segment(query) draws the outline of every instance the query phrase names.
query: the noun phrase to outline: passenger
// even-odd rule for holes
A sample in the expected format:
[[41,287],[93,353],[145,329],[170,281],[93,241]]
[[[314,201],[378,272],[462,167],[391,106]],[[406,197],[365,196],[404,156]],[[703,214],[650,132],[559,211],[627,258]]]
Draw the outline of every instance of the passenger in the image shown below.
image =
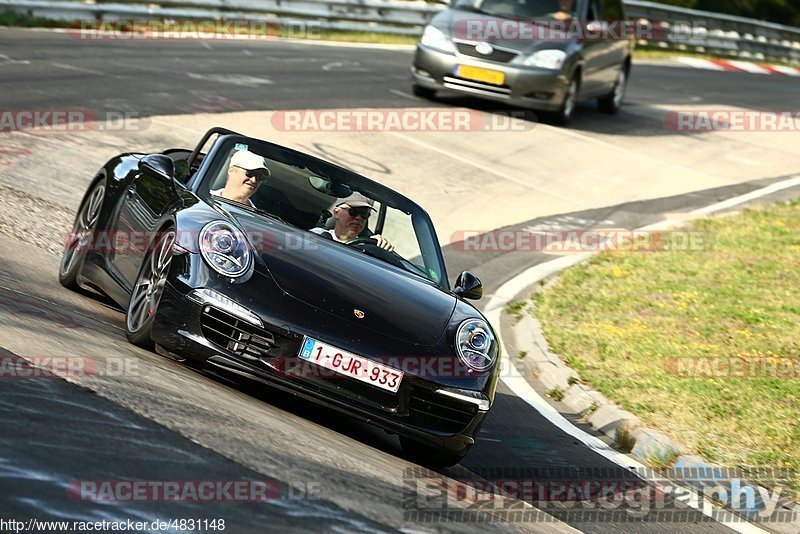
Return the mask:
[[[339,200],[333,211],[334,226],[332,229],[312,228],[312,232],[322,235],[329,234],[334,241],[345,243],[361,236],[367,225],[368,220],[374,210],[373,205],[374,201],[358,193],[355,193],[349,197]],[[379,234],[374,234],[367,237],[377,240],[377,246],[390,252],[394,250],[394,246],[385,238]]]
[[252,152],[244,150],[238,150],[231,158],[227,173],[227,180],[224,188],[210,191],[212,195],[218,196],[255,207],[250,198],[257,190],[261,183],[265,181],[271,175],[264,158]]

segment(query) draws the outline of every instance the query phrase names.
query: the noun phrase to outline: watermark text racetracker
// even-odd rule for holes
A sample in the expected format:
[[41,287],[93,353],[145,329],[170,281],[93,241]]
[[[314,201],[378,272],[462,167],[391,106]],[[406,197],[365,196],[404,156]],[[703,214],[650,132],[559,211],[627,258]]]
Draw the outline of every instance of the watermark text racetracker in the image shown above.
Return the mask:
[[455,232],[450,240],[456,250],[467,252],[538,252],[552,254],[563,254],[606,251],[625,252],[688,251],[702,251],[710,249],[713,243],[710,234],[703,232],[686,230],[682,231],[660,231],[617,229],[560,229],[513,228],[491,231],[465,230]]
[[763,379],[800,379],[800,357],[758,356],[751,356],[747,357],[682,357],[665,360],[664,365],[671,374],[684,378],[717,379],[721,378],[742,379],[748,378]]
[[89,109],[61,109],[20,109],[14,110],[0,109],[0,132],[24,131],[31,133],[62,133],[92,131],[140,131],[149,127],[150,120],[136,112],[126,111],[101,111]]
[[[403,506],[405,520],[412,522],[431,522],[544,521],[568,517],[580,521],[657,521],[661,522],[744,521],[755,519],[765,522],[791,522],[797,519],[797,511],[782,508],[784,487],[796,476],[784,470],[762,469],[748,470],[713,467],[633,470],[613,467],[605,468],[478,468],[473,478],[451,479],[429,470],[417,467],[404,470]],[[541,515],[541,509],[552,515]]]
[[[152,247],[159,242],[162,232],[142,230],[113,230],[109,231],[83,231],[65,234],[63,245],[70,247],[76,247],[86,251],[106,253],[144,253],[152,251]],[[314,233],[302,234],[276,233],[265,230],[248,230],[245,234],[252,246],[259,251],[306,250],[315,250],[319,248],[321,238]],[[201,247],[209,247],[208,251],[215,251],[211,241],[201,239],[203,232],[192,230],[181,230],[176,233],[173,253],[190,252],[200,252]]]
[[215,40],[272,40],[280,38],[321,38],[322,20],[302,20],[280,21],[271,19],[253,20],[223,18],[219,20],[172,20],[158,21],[148,20],[86,21],[81,21],[79,27],[66,30],[72,39],[87,40]]
[[139,360],[134,358],[111,356],[101,359],[79,355],[27,355],[23,357],[11,354],[1,354],[0,359],[0,379],[15,379],[67,378],[82,380],[98,376],[107,377],[132,376],[140,373]]
[[73,500],[89,502],[236,502],[270,502],[280,500],[317,500],[321,498],[321,483],[317,481],[297,481],[281,484],[274,480],[262,480],[72,480],[67,489],[67,496]]
[[451,27],[453,37],[469,41],[496,42],[522,41],[526,42],[537,41],[607,41],[640,40],[656,41],[664,39],[667,35],[663,28],[645,21],[622,19],[595,20],[588,24],[584,21],[574,19],[560,20],[550,18],[524,19],[477,17],[456,20]]
[[320,131],[341,132],[385,132],[408,131],[451,132],[496,131],[527,131],[536,126],[536,117],[533,112],[521,110],[502,113],[489,113],[466,109],[457,109],[405,108],[406,109],[368,109],[276,111],[271,118],[272,126],[279,131],[295,131],[316,132]]
[[682,132],[711,132],[718,131],[741,132],[800,132],[800,110],[724,110],[704,109],[702,110],[671,110],[666,113],[663,120],[665,128],[669,131]]

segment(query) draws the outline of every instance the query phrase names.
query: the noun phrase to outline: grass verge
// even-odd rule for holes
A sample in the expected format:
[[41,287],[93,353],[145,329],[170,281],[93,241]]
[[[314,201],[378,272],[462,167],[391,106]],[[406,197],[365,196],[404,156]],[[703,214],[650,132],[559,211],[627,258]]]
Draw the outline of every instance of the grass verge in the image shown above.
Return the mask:
[[585,381],[651,426],[669,434],[708,460],[729,467],[752,467],[785,470],[793,474],[788,484],[796,500],[800,494],[800,258],[800,200],[763,209],[747,210],[738,215],[695,221],[689,230],[702,234],[705,245],[701,250],[664,250],[648,253],[605,252],[562,274],[553,286],[535,295],[537,314],[552,349],[566,359]]

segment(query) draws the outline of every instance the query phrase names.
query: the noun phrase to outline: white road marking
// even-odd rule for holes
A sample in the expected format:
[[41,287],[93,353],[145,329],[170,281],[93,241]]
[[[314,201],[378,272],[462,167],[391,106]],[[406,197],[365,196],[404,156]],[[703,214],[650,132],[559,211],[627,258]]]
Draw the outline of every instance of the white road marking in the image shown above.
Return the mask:
[[749,201],[758,198],[772,194],[776,192],[796,186],[800,186],[800,176],[772,184],[768,186],[743,195],[738,196],[706,207],[697,209],[690,213],[697,215],[702,215],[711,213],[732,207]]
[[394,89],[390,89],[389,92],[398,96],[405,98],[414,100],[418,100],[418,97],[415,96],[411,94],[398,90]]
[[762,67],[756,64],[748,62],[732,60],[728,60],[727,63],[737,68],[747,72],[759,74],[772,74],[769,70]]
[[341,61],[335,62],[328,63],[322,66],[322,70],[327,71],[358,72],[366,72],[369,70],[361,66],[359,62],[351,61]]
[[769,66],[775,70],[781,73],[786,75],[795,77],[800,76],[800,70],[795,68],[784,66],[774,65]]
[[416,139],[410,136],[397,132],[386,132],[389,134],[403,139],[409,142],[444,155],[452,159],[456,160],[494,175],[500,178],[522,185],[527,188],[533,189],[555,198],[566,201],[575,205],[575,198],[555,193],[542,187],[539,187],[525,180],[499,172],[494,169],[432,145]]
[[685,65],[695,68],[707,69],[708,70],[725,71],[726,69],[710,61],[702,59],[696,58],[680,57],[675,60]]
[[4,54],[0,54],[0,65],[19,64],[25,65],[29,65],[31,61],[25,60],[15,60]]
[[[586,446],[595,450],[604,457],[625,469],[636,469],[646,472],[646,466],[625,454],[616,451],[598,438],[587,433],[573,425],[539,395],[509,361],[505,357],[501,381],[519,397],[539,412],[550,422],[564,432],[578,440]],[[560,270],[577,264],[592,256],[591,252],[571,256],[567,256],[532,267],[502,285],[492,296],[483,313],[494,326],[499,326],[502,313],[507,303],[517,295],[538,281]],[[705,215],[718,211],[795,186],[800,186],[800,175],[765,187],[758,190],[692,211],[692,215]],[[718,522],[739,533],[765,533],[765,531],[753,524],[741,521],[726,521],[718,520]],[[708,517],[712,517],[712,505],[707,499],[701,498],[693,491],[690,505]],[[667,220],[640,228],[642,230],[664,230],[684,223],[679,220]],[[695,505],[696,501],[702,503],[702,509]],[[499,328],[495,328],[499,336]],[[504,342],[500,339],[501,347]]]
[[204,74],[188,72],[186,74],[193,79],[223,83],[234,85],[254,88],[263,85],[272,84],[273,82],[266,78],[260,78],[247,75],[229,74]]
[[91,74],[104,76],[108,75],[106,73],[92,69],[84,68],[62,63],[51,62],[50,65],[60,69],[71,70]]

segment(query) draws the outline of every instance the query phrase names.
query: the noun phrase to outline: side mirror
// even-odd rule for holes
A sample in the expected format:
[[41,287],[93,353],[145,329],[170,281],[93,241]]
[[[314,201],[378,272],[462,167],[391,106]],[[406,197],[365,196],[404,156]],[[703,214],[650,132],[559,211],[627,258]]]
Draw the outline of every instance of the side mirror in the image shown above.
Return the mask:
[[478,300],[482,298],[483,294],[483,289],[482,284],[479,278],[469,271],[463,271],[458,277],[455,284],[454,293],[466,299]]
[[138,169],[145,174],[156,178],[160,178],[170,184],[173,184],[175,175],[175,166],[173,160],[169,157],[162,154],[151,154],[142,158],[138,164]]

